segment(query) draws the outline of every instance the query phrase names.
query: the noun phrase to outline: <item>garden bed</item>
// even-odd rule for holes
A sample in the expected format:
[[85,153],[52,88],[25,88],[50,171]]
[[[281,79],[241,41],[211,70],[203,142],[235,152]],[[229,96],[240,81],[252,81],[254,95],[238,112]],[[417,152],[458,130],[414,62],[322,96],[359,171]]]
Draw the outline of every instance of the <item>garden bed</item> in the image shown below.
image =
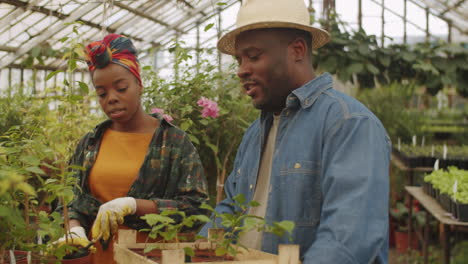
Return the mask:
[[[119,230],[118,242],[114,244],[114,260],[119,264],[182,264],[186,263],[186,257],[182,248],[189,247],[195,250],[213,250],[212,243],[207,242],[193,243],[154,243],[150,245],[157,245],[161,251],[161,259],[159,260],[149,258],[138,253],[142,251],[149,243],[136,243],[136,230]],[[248,249],[238,248],[238,253],[233,260],[215,260],[215,262],[196,262],[203,264],[270,264],[299,264],[299,245],[279,245],[279,255],[275,255],[252,249]]]

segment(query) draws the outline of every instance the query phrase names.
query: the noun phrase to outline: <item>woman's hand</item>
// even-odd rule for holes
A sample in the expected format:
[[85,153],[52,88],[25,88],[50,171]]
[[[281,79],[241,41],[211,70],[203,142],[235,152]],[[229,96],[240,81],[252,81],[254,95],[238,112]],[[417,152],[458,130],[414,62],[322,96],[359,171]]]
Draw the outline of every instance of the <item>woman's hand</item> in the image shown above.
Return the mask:
[[116,234],[119,224],[123,224],[125,216],[135,214],[137,206],[135,198],[131,197],[123,197],[121,198],[117,198],[101,205],[94,223],[92,227],[92,232],[93,240],[99,239],[100,235],[102,239],[106,241],[110,238],[111,234]]
[[[91,241],[89,241],[86,235],[85,229],[83,227],[79,226],[73,226],[75,227],[70,228],[67,235],[65,235],[56,241],[55,240],[54,244],[63,245],[65,244],[70,245],[82,247],[86,247],[90,245]],[[92,252],[93,251],[95,250],[94,245],[89,248]]]

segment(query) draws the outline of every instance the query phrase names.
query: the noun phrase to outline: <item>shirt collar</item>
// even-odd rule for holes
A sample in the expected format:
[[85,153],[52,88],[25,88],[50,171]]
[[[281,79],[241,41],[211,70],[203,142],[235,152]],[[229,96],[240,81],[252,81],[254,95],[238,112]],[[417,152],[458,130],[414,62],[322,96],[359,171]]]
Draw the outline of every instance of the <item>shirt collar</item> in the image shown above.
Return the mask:
[[[91,138],[92,139],[100,138],[105,130],[107,128],[111,125],[112,121],[109,119],[108,119],[97,125],[94,129],[92,133]],[[151,116],[154,117],[160,121],[160,126],[170,126],[174,127],[174,125],[166,120],[167,119],[164,119],[162,115],[158,113],[152,113]],[[157,129],[155,132],[156,133]]]
[[316,100],[324,91],[333,87],[333,81],[332,77],[329,73],[325,73],[317,77],[298,88],[293,91],[287,98],[286,104],[286,108],[295,108],[300,105],[304,109],[310,107]]

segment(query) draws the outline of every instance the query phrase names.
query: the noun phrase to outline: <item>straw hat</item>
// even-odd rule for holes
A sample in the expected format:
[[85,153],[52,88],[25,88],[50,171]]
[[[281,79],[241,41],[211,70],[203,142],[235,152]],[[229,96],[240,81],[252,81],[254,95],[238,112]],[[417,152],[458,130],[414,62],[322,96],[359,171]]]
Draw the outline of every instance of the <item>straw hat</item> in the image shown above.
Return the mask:
[[316,49],[322,46],[328,42],[330,38],[329,34],[324,30],[310,26],[310,16],[303,0],[244,0],[238,13],[236,24],[237,28],[227,33],[218,41],[217,46],[220,51],[227,54],[234,55],[235,51],[235,41],[237,36],[241,33],[245,31],[264,28],[293,28],[306,31],[312,33],[312,49]]

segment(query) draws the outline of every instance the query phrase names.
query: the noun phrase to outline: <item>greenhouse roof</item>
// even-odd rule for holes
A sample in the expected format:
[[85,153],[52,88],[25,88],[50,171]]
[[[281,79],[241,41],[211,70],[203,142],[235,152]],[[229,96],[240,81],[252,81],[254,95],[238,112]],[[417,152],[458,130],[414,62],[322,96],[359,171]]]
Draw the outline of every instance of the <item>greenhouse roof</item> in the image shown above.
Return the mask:
[[[22,68],[27,59],[41,52],[41,48],[50,48],[54,50],[62,50],[65,44],[60,40],[73,35],[73,27],[75,26],[82,39],[87,42],[101,38],[108,33],[118,33],[130,37],[141,52],[147,55],[153,48],[166,47],[177,36],[182,36],[201,28],[206,30],[209,23],[218,25],[203,33],[205,40],[216,40],[221,31],[231,27],[235,18],[235,13],[229,13],[229,23],[220,27],[220,13],[233,8],[237,9],[241,0],[118,0],[18,0],[0,0],[0,65],[0,69],[7,67]],[[407,0],[423,8],[426,8],[431,15],[436,16],[450,24],[463,35],[468,35],[468,1],[462,0]],[[52,70],[64,65],[61,54],[56,54],[52,57],[45,59],[40,68]],[[307,3],[315,5],[318,1],[304,0]],[[70,23],[78,20],[80,24],[70,25]]]
[[[138,0],[105,1],[101,0],[89,1],[85,0],[0,0],[0,63],[0,69],[9,66],[21,65],[36,46],[50,47],[56,50],[61,50],[64,44],[61,39],[73,34],[73,25],[67,24],[76,21],[82,22],[77,28],[81,38],[86,41],[99,39],[106,33],[116,33],[125,35],[131,38],[140,51],[150,50],[150,48],[168,44],[177,35],[182,35],[195,28],[221,11],[239,2],[238,0],[227,0],[219,5],[214,0],[199,0],[195,1],[185,0],[162,0],[158,1]],[[58,67],[62,62],[60,56],[46,60],[44,64],[51,68]],[[216,30],[212,30],[212,35],[217,36]]]

